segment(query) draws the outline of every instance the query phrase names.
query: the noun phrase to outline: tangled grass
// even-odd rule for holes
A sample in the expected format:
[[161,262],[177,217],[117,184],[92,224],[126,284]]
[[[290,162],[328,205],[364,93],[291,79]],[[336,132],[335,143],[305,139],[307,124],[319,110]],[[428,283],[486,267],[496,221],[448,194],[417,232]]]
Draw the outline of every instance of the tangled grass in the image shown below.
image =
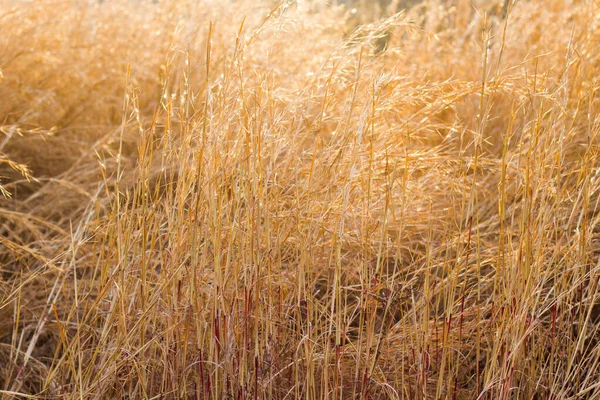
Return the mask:
[[600,17],[596,0],[525,0],[511,3],[506,20],[460,1],[452,6],[428,0],[401,14],[347,32],[348,11],[341,7],[326,7],[310,2],[281,3],[242,1],[109,2],[1,1],[0,6],[0,176],[0,267],[0,395],[6,398],[395,399],[600,399],[600,291],[599,137]]

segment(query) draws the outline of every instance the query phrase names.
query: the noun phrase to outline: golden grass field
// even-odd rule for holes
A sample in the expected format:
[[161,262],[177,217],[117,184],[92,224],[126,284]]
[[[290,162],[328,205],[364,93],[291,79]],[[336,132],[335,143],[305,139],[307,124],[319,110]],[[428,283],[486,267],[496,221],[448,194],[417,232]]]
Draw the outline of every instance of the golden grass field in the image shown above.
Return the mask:
[[305,1],[276,4],[271,1],[131,1],[0,0],[0,396],[4,398],[54,399],[175,398],[208,399],[600,399],[600,5],[597,0],[522,0],[510,3],[506,19],[496,3],[429,0],[399,14],[356,26],[363,11]]

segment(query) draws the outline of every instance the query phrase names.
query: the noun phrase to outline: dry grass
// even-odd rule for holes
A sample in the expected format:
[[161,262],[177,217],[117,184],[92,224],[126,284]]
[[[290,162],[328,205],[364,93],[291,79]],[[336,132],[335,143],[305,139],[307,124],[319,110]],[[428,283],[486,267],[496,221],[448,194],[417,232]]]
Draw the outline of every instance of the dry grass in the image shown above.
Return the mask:
[[[600,399],[600,223],[599,136],[600,19],[597,0],[517,1],[506,20],[474,10],[466,0],[444,8],[434,0],[346,35],[348,14],[341,8],[318,7],[307,2],[278,5],[251,1],[97,2],[46,0],[32,2],[1,0],[0,5],[0,183],[4,194],[0,200],[0,396],[22,398],[374,399]],[[389,35],[387,50],[378,45]]]

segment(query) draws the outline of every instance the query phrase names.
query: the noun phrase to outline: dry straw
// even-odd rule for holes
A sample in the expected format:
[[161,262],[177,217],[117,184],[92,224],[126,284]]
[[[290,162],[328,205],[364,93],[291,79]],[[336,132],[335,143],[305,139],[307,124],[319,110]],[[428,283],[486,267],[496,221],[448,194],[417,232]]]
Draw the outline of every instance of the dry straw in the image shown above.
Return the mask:
[[510,3],[506,15],[468,1],[425,1],[397,15],[350,30],[348,9],[303,2],[208,1],[144,2],[140,1],[72,2],[45,0],[31,2],[2,0],[0,4],[0,176],[0,394],[5,398],[389,399],[600,399],[599,223],[599,22],[596,0],[531,0]]

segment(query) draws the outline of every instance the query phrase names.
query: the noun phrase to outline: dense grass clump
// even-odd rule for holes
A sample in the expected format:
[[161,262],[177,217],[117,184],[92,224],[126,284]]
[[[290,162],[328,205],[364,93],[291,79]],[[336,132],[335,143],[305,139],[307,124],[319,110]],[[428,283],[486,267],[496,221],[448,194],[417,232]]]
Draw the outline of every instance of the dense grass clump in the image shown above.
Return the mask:
[[196,1],[0,1],[0,317],[0,395],[7,398],[389,399],[600,399],[600,137],[600,18],[595,0],[532,0],[507,3],[507,8],[481,1],[424,1],[399,14],[354,28],[355,11],[316,2]]

